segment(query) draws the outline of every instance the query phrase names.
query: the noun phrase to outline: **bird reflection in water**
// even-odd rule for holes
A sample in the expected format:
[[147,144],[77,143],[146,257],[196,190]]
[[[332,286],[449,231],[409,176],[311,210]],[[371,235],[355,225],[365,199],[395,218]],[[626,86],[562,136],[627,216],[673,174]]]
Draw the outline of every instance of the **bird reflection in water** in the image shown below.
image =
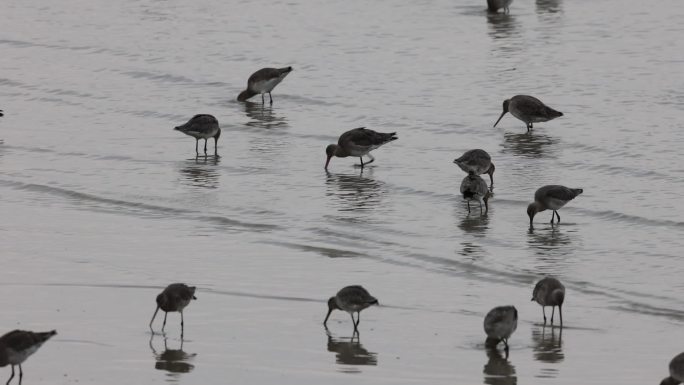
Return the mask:
[[488,229],[489,222],[489,218],[487,214],[482,215],[473,215],[461,216],[461,220],[458,227],[466,233],[480,236],[485,234]]
[[[492,39],[504,39],[519,35],[518,30],[518,23],[516,20],[515,16],[509,14],[501,13],[487,13],[488,33]],[[501,47],[507,47],[512,50],[516,49],[515,44],[511,44],[508,41],[507,44]]]
[[555,13],[563,11],[561,8],[562,0],[536,0],[536,13]]
[[534,253],[541,266],[534,266],[538,271],[551,273],[557,272],[573,262],[573,258],[571,258],[577,251],[582,249],[582,245],[581,238],[578,239],[577,230],[574,229],[561,231],[557,226],[554,227],[547,223],[549,229],[528,229],[528,237],[527,242],[528,246]]
[[488,361],[485,365],[483,370],[484,376],[484,383],[492,385],[513,385],[517,384],[517,378],[514,366],[508,361],[508,353],[505,351],[505,358],[502,354],[501,351],[495,348],[485,348],[488,359]]
[[511,153],[518,156],[526,158],[541,158],[550,155],[554,155],[557,150],[557,146],[558,140],[537,132],[531,133],[507,133],[504,135],[503,152],[506,153]]
[[377,366],[377,353],[369,352],[360,342],[360,336],[358,332],[354,332],[352,337],[334,337],[326,327],[327,343],[327,349],[329,352],[336,353],[336,365],[354,366],[354,368],[346,367],[340,368],[340,371],[350,373],[360,373],[361,371],[357,366]]
[[183,179],[183,183],[191,186],[211,189],[215,189],[219,187],[219,176],[220,174],[217,167],[220,162],[220,157],[211,157],[200,157],[195,159],[191,159],[185,162],[183,166],[179,171]]
[[532,337],[534,348],[534,358],[539,361],[549,363],[556,363],[564,361],[564,354],[562,350],[562,336],[563,328],[561,327],[557,328],[552,326],[542,326],[532,330]]
[[178,373],[189,373],[194,369],[194,365],[190,363],[197,354],[189,354],[183,351],[183,342],[181,339],[179,349],[169,349],[167,346],[167,338],[163,337],[164,343],[164,350],[160,354],[154,347],[153,341],[155,335],[153,334],[150,339],[149,344],[156,361],[155,366],[156,369],[169,372],[171,377],[178,377]]
[[273,106],[259,103],[247,102],[244,105],[246,116],[251,120],[245,124],[248,126],[268,129],[275,128],[284,128],[288,127],[287,119],[283,117],[279,117],[274,113]]
[[[364,177],[363,169],[359,174],[341,174],[326,172],[327,196],[333,196],[339,199],[340,204],[338,208],[339,211],[350,211],[357,212],[373,210],[381,206],[381,201],[385,192],[383,184],[370,177]],[[366,175],[372,175],[372,171],[368,170]]]

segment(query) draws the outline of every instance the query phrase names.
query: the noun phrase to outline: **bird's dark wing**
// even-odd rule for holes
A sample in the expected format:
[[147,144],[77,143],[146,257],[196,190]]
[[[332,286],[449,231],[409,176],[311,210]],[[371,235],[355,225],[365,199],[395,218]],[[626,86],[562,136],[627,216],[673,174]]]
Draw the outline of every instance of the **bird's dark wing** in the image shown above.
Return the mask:
[[346,132],[340,136],[338,143],[341,145],[346,142],[350,142],[357,146],[369,147],[372,146],[378,146],[393,140],[397,139],[396,133],[381,133],[361,127]]

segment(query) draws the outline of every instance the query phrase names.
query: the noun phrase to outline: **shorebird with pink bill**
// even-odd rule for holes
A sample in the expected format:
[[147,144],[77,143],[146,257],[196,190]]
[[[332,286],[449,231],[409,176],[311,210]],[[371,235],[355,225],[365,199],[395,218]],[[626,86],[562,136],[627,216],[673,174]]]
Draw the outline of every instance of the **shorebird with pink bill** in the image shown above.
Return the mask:
[[199,139],[204,139],[204,154],[207,155],[207,142],[208,138],[214,138],[215,148],[215,156],[218,156],[217,151],[217,142],[221,134],[221,130],[218,121],[214,116],[207,114],[199,114],[194,116],[186,123],[180,126],[175,127],[174,130],[177,130],[196,139],[196,156],[199,156],[198,147],[198,143]]
[[670,375],[666,378],[661,381],[660,385],[676,385],[680,384],[684,382],[684,353],[680,353],[672,359],[669,365],[669,371]]
[[517,95],[509,99],[504,100],[502,113],[494,125],[494,128],[508,111],[509,112],[518,119],[526,123],[526,125],[528,132],[533,128],[533,123],[550,121],[558,117],[563,116],[563,113],[555,110],[547,106],[537,98],[526,95]]
[[[351,316],[354,327],[354,332],[358,332],[358,325],[360,322],[360,312],[372,305],[379,305],[378,300],[370,294],[366,289],[359,285],[353,285],[342,288],[334,297],[331,297],[328,301],[328,312],[323,323],[327,328],[327,321],[333,310],[340,310],[348,312]],[[356,320],[354,318],[354,313],[358,314]]]
[[462,156],[454,160],[454,163],[460,167],[464,171],[469,174],[472,172],[477,175],[485,174],[489,174],[491,187],[493,186],[493,174],[495,170],[495,166],[491,161],[490,155],[485,151],[481,149],[474,149],[465,152]]
[[574,198],[583,193],[583,189],[579,188],[570,188],[560,185],[549,185],[539,188],[535,193],[534,202],[530,204],[527,209],[527,213],[530,219],[530,228],[533,228],[533,217],[539,212],[547,210],[553,210],[552,217],[550,224],[554,224],[554,216],[558,218],[558,223],[560,223],[560,217],[557,211]]
[[[395,132],[391,133],[382,133],[371,130],[364,127],[360,127],[346,132],[340,136],[337,144],[331,144],[327,146],[326,151],[327,159],[325,165],[326,171],[330,161],[333,156],[342,158],[351,156],[360,158],[360,165],[356,165],[362,168],[375,160],[369,153],[373,150],[385,144],[398,139]],[[364,164],[362,156],[366,155],[371,159]]]
[[157,307],[149,324],[150,330],[154,333],[152,326],[154,320],[159,309],[163,310],[165,312],[163,324],[161,331],[164,332],[168,312],[179,312],[181,316],[181,338],[183,338],[184,330],[184,325],[183,312],[184,308],[188,306],[191,301],[197,299],[195,296],[196,287],[191,287],[181,283],[175,283],[167,286],[156,298]]
[[237,99],[238,101],[243,102],[256,95],[261,94],[262,98],[262,104],[265,104],[264,96],[265,92],[269,94],[270,104],[273,104],[271,92],[293,69],[290,65],[289,67],[279,68],[263,68],[255,72],[249,77],[246,89],[240,93]]
[[6,384],[8,385],[14,377],[15,373],[14,367],[19,365],[19,384],[21,384],[23,376],[23,372],[21,364],[30,356],[38,350],[48,339],[57,334],[55,330],[47,332],[35,332],[19,330],[14,330],[0,337],[0,368],[11,364],[11,375]]

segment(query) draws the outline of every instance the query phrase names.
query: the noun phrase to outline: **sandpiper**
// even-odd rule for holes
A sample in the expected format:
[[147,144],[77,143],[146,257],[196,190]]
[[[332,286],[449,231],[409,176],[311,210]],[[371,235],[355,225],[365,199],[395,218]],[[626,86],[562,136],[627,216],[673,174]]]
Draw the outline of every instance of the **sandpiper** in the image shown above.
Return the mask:
[[[325,327],[329,317],[333,310],[340,310],[348,312],[351,316],[353,323],[355,332],[358,332],[358,325],[360,321],[360,312],[370,306],[379,304],[378,300],[374,297],[370,295],[366,289],[359,285],[353,285],[342,288],[334,297],[331,297],[328,301],[328,312],[323,323]],[[355,321],[354,317],[354,313],[357,313],[357,317]]]
[[[360,158],[360,167],[362,168],[376,160],[368,153],[371,151],[387,143],[398,139],[395,132],[391,133],[381,133],[361,127],[344,132],[338,139],[338,144],[329,144],[326,148],[327,159],[325,165],[326,171],[330,161],[333,156],[340,157],[346,157],[351,156]],[[372,159],[364,164],[361,156],[367,155]]]
[[545,306],[552,306],[551,324],[553,324],[553,319],[556,305],[559,309],[560,321],[561,327],[563,326],[562,307],[565,295],[565,287],[559,280],[551,277],[546,277],[538,282],[534,287],[531,301],[535,301],[542,306],[544,323],[546,324]]
[[548,185],[540,188],[535,192],[534,202],[529,205],[527,209],[527,213],[530,219],[530,227],[533,227],[533,218],[537,213],[548,209],[553,210],[551,224],[554,224],[554,214],[558,219],[558,224],[560,221],[560,217],[557,211],[574,198],[583,193],[583,189],[579,188],[570,188],[560,185]]
[[489,311],[484,320],[484,329],[488,337],[486,343],[487,347],[495,347],[498,343],[503,341],[505,346],[505,350],[508,351],[508,339],[516,329],[518,317],[517,309],[513,306],[499,306]]
[[671,360],[669,367],[670,376],[666,378],[661,381],[660,385],[677,385],[684,382],[684,353],[680,353]]
[[528,131],[533,128],[533,123],[544,122],[563,116],[563,113],[555,110],[547,106],[537,98],[526,95],[517,95],[509,99],[504,100],[503,105],[503,111],[499,118],[494,125],[494,128],[508,111],[514,116],[525,123]]
[[491,161],[490,155],[485,151],[481,149],[474,149],[465,152],[461,157],[455,159],[453,163],[457,164],[461,169],[467,173],[473,172],[477,175],[486,174],[490,175],[490,183],[493,187],[493,174],[495,170],[495,166]]
[[470,207],[470,200],[477,200],[480,205],[480,211],[482,215],[482,202],[484,201],[486,214],[488,211],[488,200],[490,196],[490,192],[485,180],[472,172],[463,179],[460,187],[460,191],[463,195],[463,199],[467,201],[469,214],[471,212]]
[[165,313],[162,329],[161,329],[163,333],[166,322],[168,312],[179,312],[181,316],[181,338],[183,337],[184,329],[183,310],[189,304],[191,300],[196,300],[195,293],[196,287],[191,287],[181,283],[175,283],[167,286],[156,298],[157,307],[149,324],[150,329],[153,333],[152,324],[160,307]]
[[289,67],[279,68],[262,68],[251,75],[248,80],[247,89],[240,93],[237,99],[238,101],[243,102],[260,93],[262,97],[262,103],[265,103],[264,94],[268,92],[270,99],[270,104],[273,103],[271,92],[293,69],[290,65]]
[[12,373],[6,384],[9,384],[15,375],[14,366],[19,365],[19,384],[21,384],[23,376],[22,366],[21,365],[25,360],[39,349],[43,343],[53,336],[57,334],[55,330],[47,332],[35,332],[19,330],[14,330],[0,337],[0,368],[11,364]]
[[509,13],[509,7],[513,0],[487,0],[488,10],[489,12],[496,13],[499,9],[503,8],[504,9],[504,13]]
[[218,121],[214,116],[207,114],[198,114],[193,117],[186,123],[180,126],[175,127],[174,129],[179,131],[196,139],[196,155],[199,156],[198,147],[198,143],[199,139],[205,139],[204,151],[205,157],[207,154],[207,139],[213,137],[215,142],[215,156],[218,156],[217,151],[217,142],[221,134],[221,130],[219,126]]

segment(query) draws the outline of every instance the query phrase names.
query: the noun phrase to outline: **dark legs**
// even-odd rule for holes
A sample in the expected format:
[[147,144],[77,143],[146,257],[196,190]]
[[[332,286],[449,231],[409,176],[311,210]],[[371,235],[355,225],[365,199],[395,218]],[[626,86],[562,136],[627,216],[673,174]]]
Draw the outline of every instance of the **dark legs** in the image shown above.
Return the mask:
[[152,325],[157,313],[159,309],[159,306],[158,306],[155,311],[149,325],[151,331],[154,333],[153,330]]
[[262,105],[265,104],[264,94],[262,92],[261,96],[262,94]]
[[23,377],[23,372],[21,364],[17,365],[19,366],[19,385],[21,385]]
[[557,222],[560,223],[560,217],[557,211],[554,211],[556,216],[558,220]]
[[184,312],[180,311],[181,317],[181,340],[183,339],[184,333],[184,322],[183,313]]
[[559,307],[560,323],[561,328],[563,325],[562,309],[562,305],[557,306]]
[[11,375],[7,382],[6,381],[6,385],[9,385],[10,382],[14,377],[15,376],[14,365],[11,365],[11,371],[12,369]]
[[218,137],[215,136],[214,138],[215,140],[215,157],[218,157],[217,151],[217,147]]
[[552,310],[551,323],[553,326],[553,320],[555,312],[555,306],[552,306]]
[[557,211],[555,210],[553,210],[552,214],[552,218],[550,223],[553,224],[554,222],[554,217],[557,217],[558,219],[558,221],[556,222],[560,223],[560,217]]
[[164,331],[165,326],[167,318],[168,313],[166,311],[165,314],[163,323],[162,332]]
[[528,132],[533,128],[533,123],[529,122],[531,123],[526,123]]
[[198,144],[199,138],[196,138],[196,156],[199,156],[198,148]]
[[545,314],[545,306],[542,306],[543,314],[544,325],[545,323],[546,325],[547,320]]
[[357,320],[355,325],[355,329],[358,333],[358,329],[357,328],[360,322],[360,312],[357,312]]
[[467,200],[468,213],[472,212],[471,211],[469,202],[471,201],[469,200]]
[[205,140],[204,151],[205,157],[207,154],[207,138],[203,139]]
[[358,157],[360,158],[360,165],[356,165],[354,166],[359,167],[363,169],[365,165],[367,165],[373,163],[375,159],[369,154],[366,155],[370,158],[370,161],[369,161],[365,163],[364,164],[363,159],[362,157]]
[[272,106],[273,102],[272,96],[270,91],[269,93],[270,103]]

